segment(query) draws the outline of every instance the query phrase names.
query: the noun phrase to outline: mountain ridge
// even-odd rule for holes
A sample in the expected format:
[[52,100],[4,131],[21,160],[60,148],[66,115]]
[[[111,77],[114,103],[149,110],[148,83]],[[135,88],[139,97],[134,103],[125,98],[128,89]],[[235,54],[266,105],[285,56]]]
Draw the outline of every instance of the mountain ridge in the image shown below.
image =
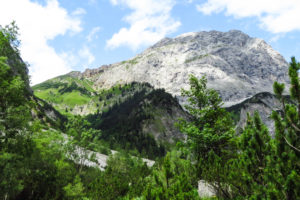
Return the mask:
[[[288,64],[280,54],[264,41],[258,38],[253,38],[242,32],[237,30],[232,30],[228,32],[209,31],[185,33],[174,38],[164,38],[143,52],[128,60],[108,65],[104,65],[98,68],[92,69],[87,69],[83,72],[73,71],[45,82],[33,87],[37,93],[36,87],[40,85],[57,81],[66,82],[66,77],[71,77],[77,83],[78,87],[87,87],[83,82],[87,82],[89,86],[86,88],[91,94],[87,96],[81,92],[76,95],[86,101],[91,100],[75,108],[71,111],[82,115],[95,114],[97,110],[105,108],[98,103],[93,99],[102,91],[107,91],[112,88],[132,83],[148,83],[156,89],[163,88],[168,93],[177,98],[182,105],[186,103],[184,98],[181,95],[181,89],[188,89],[189,85],[189,75],[192,74],[199,78],[204,75],[208,78],[207,86],[218,91],[224,102],[224,107],[230,109],[236,105],[247,105],[242,109],[238,107],[239,117],[238,127],[243,127],[245,124],[246,110],[252,113],[255,106],[265,110],[270,113],[273,105],[279,104],[272,94],[274,81],[285,83],[288,87],[289,80],[287,74]],[[267,109],[260,104],[251,100],[259,93],[269,93],[272,97],[262,95],[262,98],[268,98],[274,100]],[[273,133],[274,126],[269,118],[263,114],[264,122],[268,124],[269,128]],[[52,104],[61,110],[67,109],[66,106],[59,108],[60,104]],[[251,105],[243,103],[250,99]]]
[[84,72],[75,74],[77,77],[88,79],[94,83],[93,88],[97,90],[105,88],[109,88],[116,84],[123,84],[133,82],[148,82],[156,88],[164,88],[168,92],[182,100],[180,92],[181,88],[188,89],[188,77],[191,73],[198,77],[206,75],[208,79],[208,87],[216,89],[220,94],[224,102],[226,107],[240,102],[260,92],[273,92],[272,86],[274,81],[278,81],[286,84],[290,83],[287,77],[288,64],[283,57],[262,39],[253,38],[240,31],[232,30],[228,32],[211,31],[189,33],[180,35],[174,38],[165,38],[129,60],[108,65],[104,65],[95,69],[86,69]]

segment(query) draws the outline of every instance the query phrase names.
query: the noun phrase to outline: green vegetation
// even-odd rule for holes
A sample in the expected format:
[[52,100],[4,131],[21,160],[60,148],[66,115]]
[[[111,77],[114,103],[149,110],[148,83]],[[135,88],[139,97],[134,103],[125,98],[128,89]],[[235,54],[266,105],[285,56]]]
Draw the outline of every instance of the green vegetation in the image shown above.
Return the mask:
[[186,108],[192,116],[192,120],[190,121],[181,120],[179,126],[182,132],[187,134],[188,138],[186,145],[193,156],[193,160],[196,164],[197,168],[197,174],[199,179],[203,179],[211,184],[216,189],[218,194],[227,197],[229,192],[226,182],[227,171],[224,167],[229,160],[235,157],[235,153],[232,151],[235,147],[232,141],[234,137],[234,126],[229,114],[225,109],[221,107],[222,101],[218,94],[215,90],[206,88],[207,81],[205,77],[202,77],[199,81],[196,77],[192,76],[190,78],[190,91],[183,90],[182,94],[187,97],[189,103]]
[[127,67],[125,68],[128,68],[128,66],[132,66],[137,64],[139,59],[140,59],[140,57],[136,57],[136,58],[126,61],[122,61],[121,64],[130,64],[125,66]]
[[158,199],[164,200],[173,199],[183,200],[187,199],[194,200],[199,199],[198,193],[196,189],[197,187],[197,178],[195,175],[195,169],[193,165],[187,160],[182,158],[182,153],[174,151],[168,153],[160,163],[155,166],[151,175],[146,180],[147,184],[144,193],[145,199],[153,200]]
[[130,65],[134,65],[138,63],[137,59],[138,61],[138,58],[134,58],[136,59],[129,60],[128,62]]
[[[93,128],[101,130],[103,131],[101,138],[111,143],[111,148],[115,149],[119,148],[136,151],[143,156],[148,157],[153,159],[158,156],[163,156],[165,153],[165,146],[156,142],[152,135],[143,131],[143,125],[149,123],[161,124],[161,118],[157,117],[157,112],[163,112],[167,113],[172,111],[168,110],[174,105],[180,108],[179,104],[172,96],[161,89],[154,90],[149,84],[130,83],[122,87],[111,88],[115,94],[126,94],[130,96],[115,104],[105,111],[101,113],[92,114],[87,116],[87,120],[91,123]],[[112,94],[111,92],[103,91],[103,95],[108,94]],[[160,131],[164,131],[164,127],[160,127]]]
[[35,92],[35,93],[39,98],[44,99],[55,104],[66,104],[71,107],[73,107],[76,105],[82,105],[87,104],[90,100],[91,99],[87,96],[83,96],[79,91],[74,91],[63,94],[59,93],[56,92],[58,91],[48,90],[43,90],[45,91]]
[[300,145],[299,140],[300,128],[300,84],[298,74],[300,67],[300,63],[296,62],[295,58],[290,62],[289,74],[291,81],[291,97],[297,104],[286,104],[285,99],[282,94],[284,89],[284,85],[276,82],[274,84],[274,93],[282,100],[283,110],[282,116],[275,110],[272,115],[276,125],[276,133],[275,138],[271,138],[267,128],[261,121],[257,112],[252,119],[248,114],[248,119],[246,127],[242,130],[241,135],[234,135],[232,131],[233,126],[231,122],[228,113],[220,107],[221,103],[220,99],[215,91],[206,88],[206,78],[198,80],[194,77],[190,78],[191,90],[187,91],[183,91],[183,95],[187,96],[190,104],[186,107],[194,118],[189,122],[182,120],[179,126],[188,136],[188,141],[184,144],[192,156],[191,161],[195,163],[197,171],[198,178],[204,180],[214,187],[218,197],[222,199],[298,199],[300,196],[300,167]]
[[[105,145],[109,144],[111,149],[124,149],[130,151],[135,155],[142,155],[145,157],[153,158],[164,155],[166,150],[170,145],[162,141],[159,143],[154,139],[153,135],[159,133],[163,135],[166,129],[161,121],[165,115],[171,115],[171,107],[176,107],[181,108],[177,101],[163,90],[156,90],[147,83],[138,83],[134,82],[129,84],[120,85],[118,84],[107,90],[93,91],[93,96],[89,95],[89,91],[80,84],[77,84],[79,79],[65,75],[65,76],[56,78],[34,86],[35,95],[49,102],[62,113],[68,115],[69,118],[72,118],[72,114],[78,112],[78,108],[75,112],[75,107],[80,108],[85,106],[84,110],[91,114],[83,117],[91,123],[90,128],[102,130],[102,134],[98,136],[95,140],[102,141],[106,141]],[[151,126],[152,123],[156,129],[144,130],[144,125]],[[58,82],[60,80],[65,82]]]
[[11,27],[4,28],[0,27],[0,39],[1,43],[0,62],[0,87],[1,85],[0,121],[0,199],[55,199],[68,198],[65,194],[63,188],[68,182],[72,182],[75,174],[74,163],[68,161],[64,153],[62,152],[59,144],[55,142],[61,134],[41,130],[44,126],[41,121],[32,119],[30,112],[35,103],[32,99],[28,87],[27,67],[20,59],[18,50],[14,50],[13,44],[18,43],[16,37],[15,27],[13,23]]
[[[46,98],[50,98],[49,92],[69,98],[50,99],[51,104],[55,101],[67,101],[69,106],[85,101],[80,97],[88,97],[103,104],[104,109],[86,117],[71,115],[65,117],[57,112],[46,102],[34,96],[30,91],[26,64],[21,60],[18,49],[17,28],[14,24],[0,29],[0,199],[78,199],[91,200],[98,199],[119,200],[140,199],[144,200],[191,199],[200,199],[197,190],[197,182],[201,180],[213,187],[216,193],[216,197],[204,197],[203,199],[276,199],[296,200],[300,198],[300,85],[298,73],[300,65],[294,57],[290,63],[289,74],[291,81],[290,93],[293,104],[288,103],[283,95],[285,85],[274,82],[274,92],[282,102],[283,112],[273,112],[272,116],[276,126],[275,138],[270,137],[267,127],[262,122],[258,113],[253,116],[248,115],[247,125],[241,131],[239,135],[235,135],[235,126],[230,114],[222,107],[222,102],[217,92],[206,87],[207,81],[205,77],[198,79],[193,76],[190,77],[190,90],[182,90],[189,103],[186,108],[190,115],[189,119],[182,119],[176,124],[188,138],[169,149],[163,144],[158,144],[152,135],[143,132],[142,123],[153,121],[162,131],[165,127],[155,118],[173,114],[172,106],[178,106],[178,102],[172,96],[161,89],[154,89],[147,83],[142,84],[134,83],[116,86],[108,90],[102,90],[95,95],[90,83],[70,76],[57,77],[67,82],[51,81],[35,86],[35,91]],[[96,152],[109,155],[106,168],[102,172],[99,167],[87,166],[86,161],[96,163]],[[149,168],[139,156],[140,155],[155,159],[155,165]],[[116,145],[120,153],[111,154],[110,149]]]
[[[96,91],[92,89],[91,84],[88,80],[81,80],[77,78],[70,76],[65,75],[60,77],[44,82],[33,87],[34,93],[36,96],[50,103],[58,110],[62,113],[66,113],[66,110],[72,110],[76,106],[81,106],[89,104],[92,99],[93,101],[92,95]],[[96,109],[96,102],[91,107]]]
[[186,64],[192,62],[194,62],[195,61],[206,57],[210,55],[209,54],[205,54],[203,55],[199,55],[185,60],[185,62]]

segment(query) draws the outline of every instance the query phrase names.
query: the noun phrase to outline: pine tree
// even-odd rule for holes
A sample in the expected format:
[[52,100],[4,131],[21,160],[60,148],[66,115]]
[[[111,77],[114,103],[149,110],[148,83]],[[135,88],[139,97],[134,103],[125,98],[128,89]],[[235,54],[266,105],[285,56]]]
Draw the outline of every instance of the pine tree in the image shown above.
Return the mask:
[[253,118],[248,114],[246,126],[241,134],[238,139],[239,153],[238,157],[231,162],[231,171],[228,181],[231,185],[232,196],[243,196],[244,198],[257,199],[266,199],[267,197],[265,191],[266,186],[267,182],[265,178],[266,173],[266,168],[271,156],[274,152],[273,142],[266,126],[262,122],[258,113],[256,111]]
[[289,69],[289,75],[291,83],[290,93],[292,100],[294,100],[295,104],[286,104],[283,94],[285,86],[277,82],[274,83],[274,92],[282,102],[283,111],[282,115],[279,113],[274,111],[272,114],[272,118],[274,119],[276,128],[275,142],[276,148],[276,153],[273,158],[273,163],[272,176],[268,177],[273,188],[269,191],[269,195],[274,198],[291,200],[300,198],[300,86],[299,77],[300,63],[298,63],[294,57],[292,57]]
[[155,167],[152,173],[152,176],[148,178],[148,183],[144,191],[143,197],[146,199],[153,200],[159,199],[164,200],[172,199],[183,200],[195,200],[199,198],[195,185],[196,181],[194,174],[194,169],[189,161],[179,158],[181,153],[174,151],[167,153],[162,162]]

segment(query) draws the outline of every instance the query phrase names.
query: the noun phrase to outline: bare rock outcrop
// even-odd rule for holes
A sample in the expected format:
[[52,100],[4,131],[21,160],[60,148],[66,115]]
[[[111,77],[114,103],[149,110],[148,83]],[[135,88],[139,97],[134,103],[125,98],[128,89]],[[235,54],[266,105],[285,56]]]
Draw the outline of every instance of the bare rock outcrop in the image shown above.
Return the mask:
[[109,88],[117,83],[142,82],[148,82],[156,88],[165,88],[167,92],[179,97],[181,88],[188,88],[188,78],[191,73],[198,77],[206,75],[208,79],[208,86],[219,91],[226,107],[240,102],[260,92],[273,92],[272,86],[274,81],[288,83],[288,64],[282,56],[263,40],[256,38],[252,38],[240,31],[233,30],[228,32],[220,32],[216,31],[192,33],[187,33],[174,38],[166,38],[146,50],[140,54],[129,60],[98,68],[94,70],[87,70],[83,74],[83,76],[93,81],[95,89]]

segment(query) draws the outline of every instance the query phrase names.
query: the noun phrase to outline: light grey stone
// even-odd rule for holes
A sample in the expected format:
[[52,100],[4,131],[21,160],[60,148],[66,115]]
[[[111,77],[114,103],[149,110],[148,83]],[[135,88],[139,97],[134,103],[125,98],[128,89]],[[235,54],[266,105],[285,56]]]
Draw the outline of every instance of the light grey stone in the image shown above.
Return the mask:
[[87,78],[93,81],[95,89],[109,88],[118,83],[128,83],[133,81],[140,82],[148,82],[156,88],[165,88],[166,91],[180,98],[181,88],[187,89],[189,85],[188,79],[190,74],[200,77],[206,75],[208,79],[208,87],[216,89],[221,95],[226,107],[240,102],[260,92],[273,92],[272,86],[275,81],[288,83],[288,64],[283,57],[262,39],[252,38],[240,31],[233,30],[228,32],[222,32],[214,31],[206,32],[188,33],[172,38],[166,38],[146,50],[140,54],[129,60],[101,67],[97,69],[87,70],[81,74],[81,78]]

